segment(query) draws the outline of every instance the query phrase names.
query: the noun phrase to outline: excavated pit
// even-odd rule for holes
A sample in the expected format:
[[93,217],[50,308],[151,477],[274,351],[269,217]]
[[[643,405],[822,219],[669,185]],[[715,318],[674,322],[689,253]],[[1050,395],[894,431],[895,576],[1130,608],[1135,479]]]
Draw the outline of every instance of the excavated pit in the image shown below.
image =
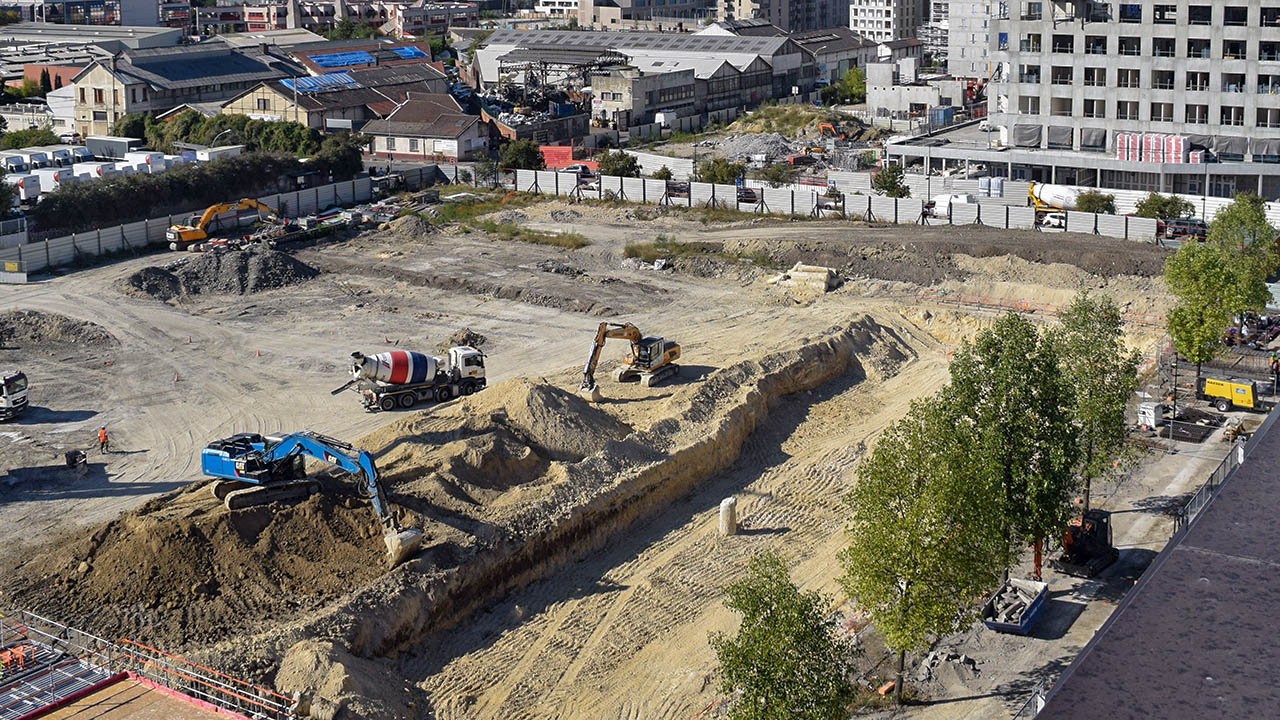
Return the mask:
[[202,487],[187,488],[149,502],[137,511],[61,543],[2,573],[0,602],[56,615],[102,636],[126,636],[191,654],[229,670],[352,708],[359,716],[414,717],[423,699],[380,660],[411,649],[509,591],[546,575],[731,466],[775,399],[846,376],[860,380],[891,370],[912,351],[890,330],[863,316],[789,349],[736,363],[636,405],[587,404],[567,389],[523,379],[500,383],[476,395],[400,419],[357,442],[375,454],[402,522],[428,533],[423,552],[391,573],[382,571],[376,521],[348,484],[303,503],[230,514]]

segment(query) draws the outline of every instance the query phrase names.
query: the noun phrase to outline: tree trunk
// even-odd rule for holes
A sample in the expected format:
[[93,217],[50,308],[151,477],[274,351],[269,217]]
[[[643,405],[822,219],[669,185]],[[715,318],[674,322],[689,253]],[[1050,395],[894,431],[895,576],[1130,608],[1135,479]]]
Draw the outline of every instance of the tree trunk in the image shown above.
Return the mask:
[[1090,509],[1091,480],[1087,475],[1084,479],[1083,496],[1082,495],[1083,504],[1083,511],[1086,512]]
[[898,660],[894,691],[895,693],[895,701],[897,705],[901,706],[902,702],[902,692],[905,663],[905,650],[900,650]]
[[1043,540],[1038,537],[1034,544],[1034,559],[1033,580],[1038,582],[1042,580],[1042,556]]

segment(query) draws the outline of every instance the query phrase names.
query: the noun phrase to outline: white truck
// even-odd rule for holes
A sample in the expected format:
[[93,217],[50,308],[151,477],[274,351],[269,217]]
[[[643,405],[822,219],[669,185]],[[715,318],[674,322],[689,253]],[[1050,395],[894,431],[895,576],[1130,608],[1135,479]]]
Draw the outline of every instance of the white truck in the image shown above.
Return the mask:
[[156,174],[162,172],[168,167],[163,153],[152,151],[131,151],[125,153],[124,162],[134,165],[140,173]]
[[23,204],[30,204],[37,201],[41,193],[39,176],[29,173],[17,173],[13,174],[6,174],[3,179],[5,183]]
[[72,156],[70,150],[64,146],[53,145],[49,146],[40,146],[33,149],[43,152],[48,156],[50,162],[49,167],[69,167],[73,162]]
[[0,153],[0,163],[3,164],[5,172],[10,173],[24,173],[28,170],[25,158],[10,152]]
[[245,145],[231,145],[227,146],[212,147],[196,151],[196,159],[200,162],[207,162],[218,159],[237,156],[243,153]]
[[76,182],[77,178],[70,167],[49,167],[36,170],[31,173],[39,179],[39,186],[42,194],[55,191],[63,185]]
[[930,202],[928,209],[930,215],[936,217],[949,217],[952,205],[965,205],[977,202],[972,194],[964,194],[944,194],[935,196]]
[[1031,183],[1029,189],[1028,204],[1032,206],[1039,212],[1046,212],[1075,210],[1078,206],[1080,191],[1074,187],[1063,185],[1039,183]]
[[16,417],[26,410],[28,406],[28,380],[23,372],[15,370],[0,371],[0,420],[8,420]]
[[121,174],[115,162],[77,162],[72,167],[73,173],[86,179],[91,180],[103,178],[115,177]]
[[38,148],[25,148],[11,151],[11,154],[15,155],[24,159],[28,172],[38,169],[50,166],[52,163],[48,153]]
[[361,395],[365,409],[372,412],[380,409],[388,411],[398,407],[408,409],[420,402],[441,402],[463,395],[473,394],[486,386],[484,354],[476,348],[465,346],[454,346],[443,358],[410,351],[390,351],[367,356],[359,352],[352,352],[351,381],[332,392],[336,394],[354,385],[355,391]]

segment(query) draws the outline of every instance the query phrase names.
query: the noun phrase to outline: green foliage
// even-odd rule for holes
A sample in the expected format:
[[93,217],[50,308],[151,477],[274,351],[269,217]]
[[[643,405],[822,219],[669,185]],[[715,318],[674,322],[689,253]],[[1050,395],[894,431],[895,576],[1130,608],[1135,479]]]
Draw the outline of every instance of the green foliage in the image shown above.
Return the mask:
[[873,150],[869,150],[859,155],[859,168],[871,168],[876,167],[879,163],[879,153]]
[[[973,601],[997,583],[999,572],[1011,556],[1002,529],[1002,505],[996,479],[973,450],[979,439],[973,425],[951,422],[950,413],[938,412],[941,397],[913,403],[907,415],[885,431],[872,453],[857,466],[858,481],[847,500],[852,514],[845,530],[849,543],[839,556],[844,573],[840,584],[865,608],[888,646],[902,654],[928,647],[933,638],[965,627],[975,614]],[[903,682],[899,674],[896,690],[901,691]]]
[[252,197],[295,187],[292,176],[314,170],[338,180],[348,179],[351,174],[340,174],[341,169],[350,170],[350,165],[332,166],[333,158],[322,153],[305,163],[292,156],[280,154],[252,153],[206,163],[182,165],[156,175],[142,174],[119,177],[106,181],[63,185],[53,192],[42,196],[29,215],[38,229],[71,232],[135,221],[164,212],[178,213],[241,197]]
[[45,128],[37,128],[14,131],[4,134],[0,139],[0,149],[19,149],[28,147],[60,144],[58,138],[51,130]]
[[500,170],[497,163],[493,159],[485,158],[475,162],[474,167],[475,177],[478,184],[483,184],[492,186],[498,179]]
[[789,578],[787,568],[780,556],[770,553],[754,556],[749,565],[746,577],[725,589],[725,606],[743,616],[736,636],[712,632],[709,641],[719,661],[722,692],[741,694],[730,711],[731,720],[840,720],[849,716],[848,707],[856,695],[849,678],[854,669],[855,651],[836,625],[825,618],[831,600],[814,591],[802,592]]
[[20,86],[9,86],[5,87],[5,93],[10,96],[17,98],[44,97],[45,91],[41,88],[41,84],[37,81],[29,78],[25,78]]
[[[0,195],[0,217],[7,217],[14,207],[16,196],[13,192],[2,192]],[[0,166],[0,183],[2,183],[4,177],[6,173],[4,168]],[[1,184],[0,184],[0,187],[8,187]]]
[[1069,381],[1062,371],[1057,344],[1040,334],[1027,319],[1010,312],[955,351],[950,367],[952,381],[943,391],[939,411],[952,416],[946,421],[971,428],[975,437],[973,456],[987,472],[993,473],[1004,507],[1004,530],[1012,548],[1018,538],[1031,544],[1062,530],[1073,511],[1071,501],[1077,486],[1075,475],[1079,455],[1078,432],[1070,413],[1075,401]]
[[799,173],[797,168],[789,164],[776,162],[769,164],[753,173],[753,177],[767,182],[770,187],[776,188],[794,183]]
[[860,68],[854,67],[845,72],[838,82],[828,87],[836,89],[832,95],[835,103],[842,104],[859,104],[865,101],[866,93],[866,80],[864,71]]
[[1067,381],[1074,390],[1070,413],[1079,433],[1080,453],[1077,473],[1084,482],[1084,507],[1089,508],[1091,482],[1109,469],[1122,450],[1127,431],[1126,405],[1137,385],[1138,354],[1126,350],[1123,340],[1123,328],[1120,310],[1110,297],[1092,295],[1082,290],[1059,316],[1061,327],[1050,336],[1057,345],[1062,369]]
[[377,28],[368,22],[363,21],[355,22],[345,19],[336,23],[332,29],[320,33],[328,40],[338,40],[376,37],[380,34]]
[[138,138],[136,139],[146,140],[146,122],[147,116],[143,113],[130,113],[122,116],[111,126],[110,134],[114,136],[121,137]]
[[22,22],[22,16],[17,11],[4,11],[0,13],[0,26]]
[[166,121],[157,121],[149,114],[144,121],[144,135],[149,147],[168,154],[174,152],[173,142],[181,142],[209,145],[217,138],[218,144],[244,144],[249,152],[285,153],[301,156],[311,156],[321,151],[322,135],[316,130],[291,121],[267,121],[252,119],[245,115],[221,114],[207,118],[192,109]]
[[872,189],[877,193],[884,196],[895,198],[903,198],[910,197],[910,189],[906,187],[904,180],[905,172],[901,165],[890,164],[879,169],[875,174],[872,181]]
[[1077,198],[1077,211],[1103,214],[1116,214],[1116,208],[1114,195],[1108,194],[1095,190],[1080,192]]
[[362,152],[371,139],[361,135],[343,132],[325,137],[313,159],[317,169],[326,172],[328,176],[335,180],[351,178],[363,171]]
[[1179,355],[1198,365],[1214,358],[1222,350],[1221,339],[1224,330],[1230,323],[1232,312],[1229,306],[1239,304],[1230,298],[1236,288],[1231,252],[1218,243],[1185,242],[1174,255],[1166,260],[1163,270],[1164,279],[1170,291],[1176,298],[1175,306],[1167,313],[1167,327]]
[[641,170],[640,165],[636,157],[623,151],[622,150],[605,152],[598,156],[599,170],[600,175],[636,178],[640,176]]
[[503,146],[499,155],[499,165],[505,169],[516,169],[541,170],[545,168],[545,160],[537,143],[530,139],[511,141]]
[[50,74],[48,68],[42,69],[39,82],[42,95],[47,95],[47,93],[54,89],[52,83]]
[[1164,196],[1158,193],[1152,192],[1136,204],[1135,216],[1164,220],[1168,220],[1195,216],[1194,204],[1175,195]]
[[665,165],[655,172],[653,174],[651,178],[661,180],[668,181],[673,178],[673,172]]
[[699,163],[694,179],[698,182],[720,184],[734,184],[744,175],[746,168],[744,163],[730,161],[721,157],[715,157],[710,160]]
[[493,220],[485,220],[479,224],[478,228],[495,236],[499,239],[572,249],[579,249],[591,244],[581,233],[568,232],[562,233],[540,231],[522,227],[511,223],[499,223]]
[[1237,195],[1233,203],[1219,210],[1210,224],[1207,235],[1207,242],[1218,247],[1225,253],[1230,273],[1230,280],[1225,297],[1226,310],[1233,316],[1241,319],[1246,311],[1262,311],[1271,299],[1265,280],[1280,266],[1280,254],[1277,247],[1277,230],[1267,221],[1263,200],[1250,192]]

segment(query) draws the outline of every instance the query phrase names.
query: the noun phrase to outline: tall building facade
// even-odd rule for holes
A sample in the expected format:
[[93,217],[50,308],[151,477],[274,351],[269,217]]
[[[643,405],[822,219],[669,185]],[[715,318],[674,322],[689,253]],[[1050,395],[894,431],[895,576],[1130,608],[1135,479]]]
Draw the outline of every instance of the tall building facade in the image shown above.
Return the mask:
[[800,32],[848,26],[851,8],[847,0],[720,0],[719,13],[721,21],[754,18],[762,19],[787,32]]
[[990,74],[989,61],[990,43],[989,36],[992,20],[992,0],[949,0],[947,26],[947,66],[949,74],[959,77],[974,78],[987,78]]
[[919,0],[849,0],[849,28],[864,37],[881,42],[915,37],[916,30],[925,20],[925,4]]
[[1108,4],[1085,2],[1026,2],[1008,5],[1005,15],[993,18],[990,49],[996,77],[988,90],[990,122],[1003,128],[1010,146],[1115,153],[1119,133],[1162,133],[1185,136],[1191,147],[1205,149],[1213,159],[1225,163],[1280,163],[1280,5],[1252,0],[1183,0],[1168,3]]

